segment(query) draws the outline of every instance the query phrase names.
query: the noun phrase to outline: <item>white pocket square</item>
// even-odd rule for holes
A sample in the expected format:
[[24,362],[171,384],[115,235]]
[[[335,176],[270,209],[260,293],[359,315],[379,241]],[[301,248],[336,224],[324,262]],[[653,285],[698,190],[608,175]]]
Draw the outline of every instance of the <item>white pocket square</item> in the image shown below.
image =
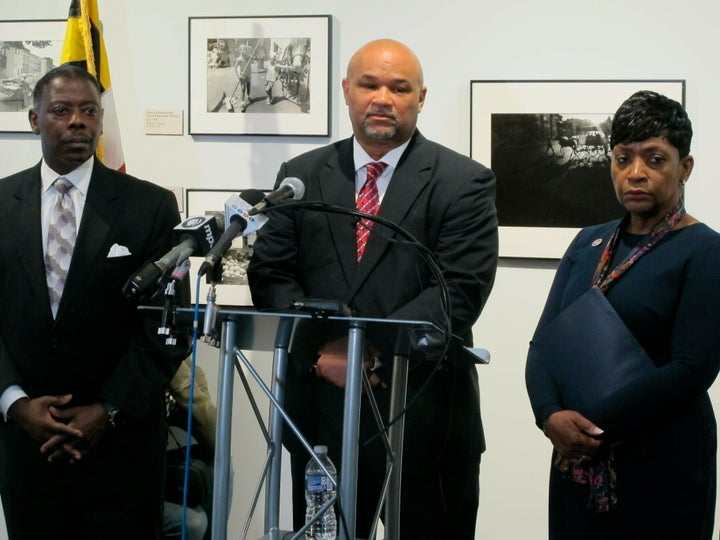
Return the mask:
[[131,254],[127,247],[120,245],[116,243],[112,245],[108,253],[107,258],[111,258],[129,256]]

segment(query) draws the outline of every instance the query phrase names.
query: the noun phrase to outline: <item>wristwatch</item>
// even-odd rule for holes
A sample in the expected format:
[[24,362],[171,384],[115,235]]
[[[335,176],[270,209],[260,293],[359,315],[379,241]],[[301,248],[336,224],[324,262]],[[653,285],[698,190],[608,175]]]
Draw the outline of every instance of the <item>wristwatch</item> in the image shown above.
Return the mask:
[[120,410],[117,406],[107,403],[102,403],[106,413],[107,422],[114,428],[118,428],[121,424],[121,419]]

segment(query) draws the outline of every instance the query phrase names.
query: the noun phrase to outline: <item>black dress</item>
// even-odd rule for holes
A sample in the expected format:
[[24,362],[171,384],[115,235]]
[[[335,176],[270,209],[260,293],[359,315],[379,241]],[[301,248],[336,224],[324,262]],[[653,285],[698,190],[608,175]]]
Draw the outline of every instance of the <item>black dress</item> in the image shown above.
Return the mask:
[[[605,513],[596,513],[587,509],[589,487],[564,478],[555,468],[551,469],[549,518],[550,540],[604,539],[703,540],[712,538],[716,488],[716,422],[707,390],[714,381],[720,367],[720,235],[703,224],[697,224],[671,232],[650,251],[643,256],[608,290],[607,299],[656,365],[653,373],[625,386],[594,407],[586,416],[605,431],[605,436],[614,447],[618,508]],[[536,333],[590,287],[593,273],[606,243],[618,225],[617,221],[584,229],[578,234],[561,261]],[[563,409],[554,384],[536,363],[527,363],[526,383],[538,426],[551,414]],[[617,254],[623,258],[639,239],[627,234]]]

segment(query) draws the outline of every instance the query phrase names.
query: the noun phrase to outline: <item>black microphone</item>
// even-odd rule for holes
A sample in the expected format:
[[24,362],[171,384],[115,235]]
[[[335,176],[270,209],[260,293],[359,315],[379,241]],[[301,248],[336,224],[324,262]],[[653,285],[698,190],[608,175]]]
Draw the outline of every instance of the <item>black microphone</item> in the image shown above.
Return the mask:
[[126,298],[130,300],[139,298],[150,292],[154,293],[157,287],[163,280],[166,275],[193,254],[207,254],[215,243],[223,228],[221,220],[216,216],[197,216],[188,218],[174,228],[175,235],[179,243],[159,259],[146,265],[128,279],[122,291]]
[[240,235],[245,235],[255,231],[262,227],[267,220],[265,216],[250,217],[249,211],[262,201],[265,194],[261,190],[249,189],[231,197],[225,204],[225,215],[226,227],[223,234],[208,252],[198,271],[198,276],[202,276],[215,266],[229,248],[236,237]]
[[303,197],[305,190],[304,184],[299,178],[293,177],[286,177],[281,182],[277,189],[265,195],[261,201],[255,205],[248,213],[250,216],[254,216],[266,207],[288,198],[295,200],[299,200]]

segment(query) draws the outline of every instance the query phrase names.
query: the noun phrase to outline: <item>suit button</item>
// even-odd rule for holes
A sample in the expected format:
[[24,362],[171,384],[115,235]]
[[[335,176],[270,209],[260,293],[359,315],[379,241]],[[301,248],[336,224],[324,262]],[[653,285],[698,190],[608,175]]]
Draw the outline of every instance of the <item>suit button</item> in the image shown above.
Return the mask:
[[58,339],[55,337],[50,337],[50,340],[49,340],[51,348],[55,349],[59,348],[59,346]]

